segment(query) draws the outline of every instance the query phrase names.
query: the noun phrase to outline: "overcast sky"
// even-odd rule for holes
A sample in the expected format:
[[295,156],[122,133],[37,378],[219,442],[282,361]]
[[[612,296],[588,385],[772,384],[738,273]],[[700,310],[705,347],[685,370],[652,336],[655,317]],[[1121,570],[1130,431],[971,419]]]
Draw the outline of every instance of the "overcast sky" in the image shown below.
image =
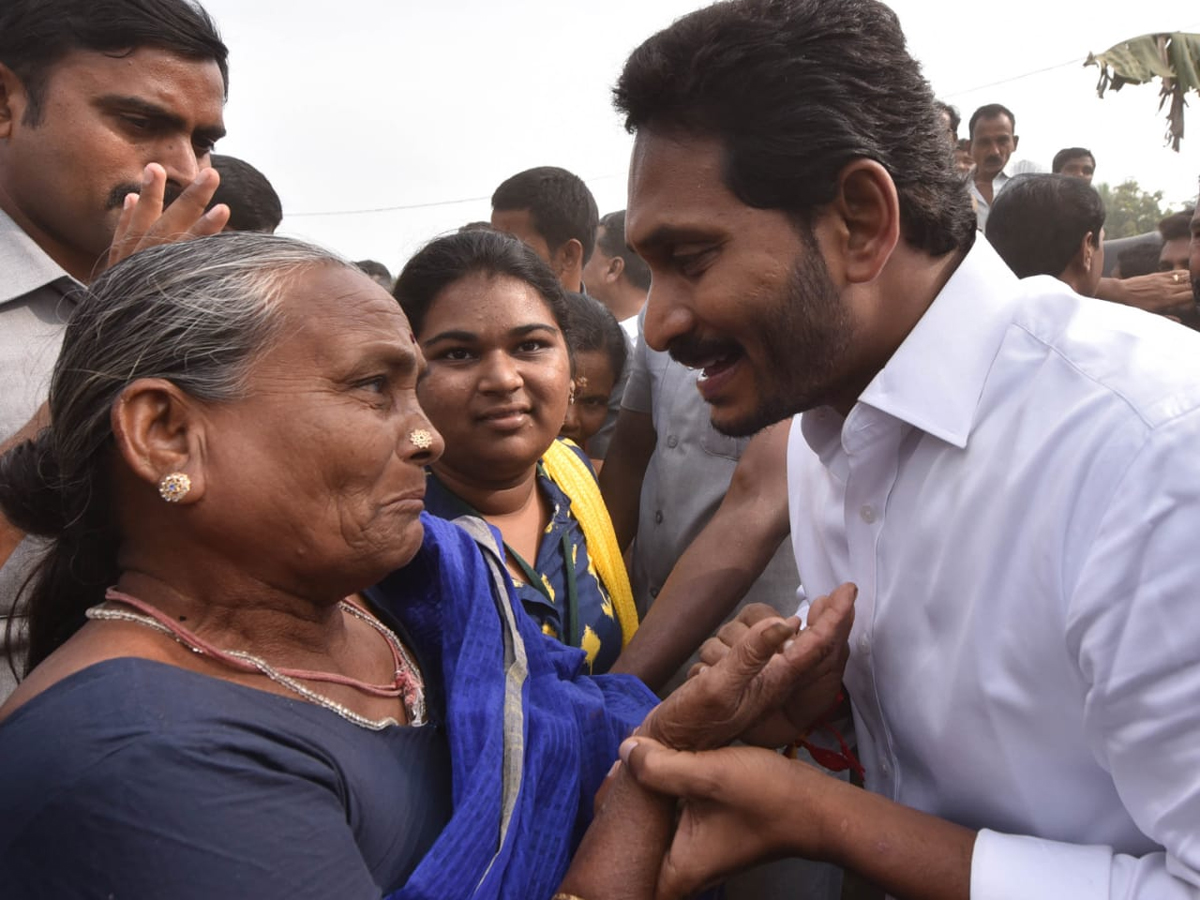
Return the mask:
[[[703,4],[686,0],[439,0],[203,0],[231,49],[231,93],[225,116],[229,134],[218,150],[246,159],[270,177],[285,205],[282,232],[315,240],[355,259],[376,258],[395,271],[426,239],[464,223],[488,218],[490,193],[507,176],[536,165],[559,165],[583,176],[595,194],[602,213],[623,207],[630,140],[610,104],[609,91],[630,49],[673,19]],[[1047,168],[1056,150],[1071,145],[1089,146],[1097,156],[1097,180],[1115,184],[1130,176],[1177,207],[1194,197],[1200,168],[1200,98],[1190,94],[1186,136],[1178,155],[1164,147],[1165,119],[1158,111],[1157,83],[1096,97],[1097,68],[1083,68],[1083,59],[1126,38],[1157,31],[1200,31],[1200,5],[1193,0],[1054,2],[1050,0],[1011,0],[1002,4],[935,4],[927,0],[898,0],[892,3],[936,93],[961,109],[964,122],[978,105],[999,101],[1015,111],[1020,144],[1017,155]]]

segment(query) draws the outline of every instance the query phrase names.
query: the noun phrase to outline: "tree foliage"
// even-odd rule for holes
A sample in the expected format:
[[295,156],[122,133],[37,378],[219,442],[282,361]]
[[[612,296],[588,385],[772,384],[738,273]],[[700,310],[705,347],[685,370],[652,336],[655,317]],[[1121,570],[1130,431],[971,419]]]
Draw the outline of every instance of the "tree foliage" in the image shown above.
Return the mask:
[[1185,96],[1189,91],[1200,93],[1200,34],[1177,32],[1145,35],[1124,41],[1099,54],[1089,54],[1084,65],[1097,65],[1101,72],[1097,90],[1101,99],[1108,88],[1117,91],[1125,84],[1144,84],[1157,77],[1161,80],[1159,110],[1169,103],[1166,140],[1177,153],[1184,134],[1184,118]]
[[1162,208],[1163,191],[1143,192],[1135,180],[1129,179],[1113,188],[1103,182],[1096,187],[1106,208],[1105,233],[1107,239],[1127,237],[1154,231],[1159,221],[1169,213]]

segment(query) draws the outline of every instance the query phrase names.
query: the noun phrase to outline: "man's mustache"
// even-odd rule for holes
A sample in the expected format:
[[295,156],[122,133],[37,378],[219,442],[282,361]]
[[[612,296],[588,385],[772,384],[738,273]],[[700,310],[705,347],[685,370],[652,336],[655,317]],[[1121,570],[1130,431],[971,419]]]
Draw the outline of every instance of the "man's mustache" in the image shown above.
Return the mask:
[[699,368],[711,360],[723,358],[740,353],[740,347],[734,342],[725,339],[701,338],[691,335],[683,335],[672,340],[667,349],[670,356],[676,361],[689,368]]
[[[124,183],[118,185],[111,190],[107,201],[107,209],[121,209],[128,194],[132,193],[140,195],[142,187],[139,183]],[[168,182],[164,192],[164,209],[170,206],[181,195],[183,188]]]

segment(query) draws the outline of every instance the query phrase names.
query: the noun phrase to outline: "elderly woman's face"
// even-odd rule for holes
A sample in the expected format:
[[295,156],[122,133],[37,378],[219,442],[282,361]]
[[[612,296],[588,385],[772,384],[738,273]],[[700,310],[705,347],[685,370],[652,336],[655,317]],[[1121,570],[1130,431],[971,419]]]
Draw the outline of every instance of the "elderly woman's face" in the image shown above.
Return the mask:
[[[419,407],[415,387],[422,363],[406,318],[394,300],[365,274],[332,265],[298,271],[284,292],[282,336],[252,368],[248,398],[209,410],[215,430],[209,445],[206,500],[217,510],[236,511],[227,530],[227,542],[253,566],[278,565],[280,579],[300,578],[308,587],[327,577],[332,583],[363,572],[363,587],[412,559],[423,539],[424,466],[436,458],[443,444]],[[430,446],[414,446],[413,431],[426,431]]]
[[570,388],[570,366],[566,342],[547,303],[535,289],[517,278],[475,274],[450,284],[434,299],[417,339],[429,364],[418,388],[421,403],[445,439],[447,448],[439,465],[483,485],[507,481],[528,471],[555,439],[564,421]]

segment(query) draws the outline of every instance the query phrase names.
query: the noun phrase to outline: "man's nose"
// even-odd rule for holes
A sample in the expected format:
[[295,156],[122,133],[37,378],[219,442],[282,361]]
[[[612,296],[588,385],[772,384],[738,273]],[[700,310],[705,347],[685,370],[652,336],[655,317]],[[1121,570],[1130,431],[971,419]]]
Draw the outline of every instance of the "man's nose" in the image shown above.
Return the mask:
[[187,187],[198,175],[202,167],[207,167],[209,160],[208,153],[198,155],[195,148],[190,141],[180,140],[163,144],[160,153],[160,158],[152,160],[161,164],[166,172],[168,184],[174,184],[180,189]]
[[673,339],[689,332],[692,326],[693,316],[680,293],[679,288],[652,281],[647,301],[643,326],[643,337],[649,347],[658,351],[666,350]]

